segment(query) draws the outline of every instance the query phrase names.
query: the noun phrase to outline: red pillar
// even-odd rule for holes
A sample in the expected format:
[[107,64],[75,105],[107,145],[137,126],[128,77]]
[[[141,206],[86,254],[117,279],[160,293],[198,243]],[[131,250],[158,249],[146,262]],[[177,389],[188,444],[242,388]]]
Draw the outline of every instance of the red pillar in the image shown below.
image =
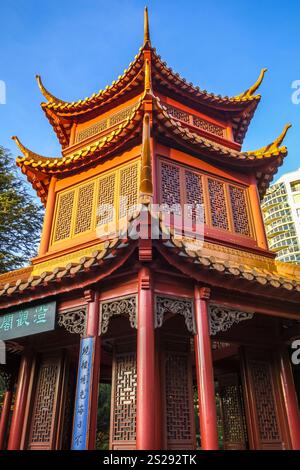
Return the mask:
[[201,437],[201,448],[204,450],[218,450],[218,445],[217,422],[213,369],[209,323],[207,301],[210,295],[210,290],[205,288],[201,288],[195,285],[195,319],[197,332],[195,336],[195,346],[196,366],[199,408],[199,414]]
[[0,423],[0,450],[3,450],[4,448],[6,436],[7,434],[9,417],[12,400],[12,397],[13,393],[12,389],[7,389],[4,395],[4,397],[3,406],[1,414]]
[[154,329],[153,298],[151,272],[148,267],[142,267],[139,272],[138,279],[138,317],[137,340],[137,406],[136,429],[136,450],[152,450],[156,448],[155,415],[155,342]]
[[91,450],[95,449],[97,426],[98,396],[99,391],[100,373],[101,351],[101,340],[99,334],[99,293],[97,292],[87,291],[85,295],[88,302],[87,327],[86,335],[91,337],[95,337],[95,344],[94,359],[90,393],[90,408],[88,442],[88,449]]
[[25,413],[28,390],[30,379],[31,368],[32,362],[30,353],[24,353],[21,360],[17,384],[17,388],[13,414],[11,424],[9,437],[7,449],[10,450],[19,450],[21,441],[22,433],[24,426],[24,417]]
[[286,411],[289,427],[290,436],[293,450],[300,450],[300,419],[299,408],[296,393],[292,371],[291,366],[288,355],[286,350],[282,350],[280,357],[280,374],[283,392]]

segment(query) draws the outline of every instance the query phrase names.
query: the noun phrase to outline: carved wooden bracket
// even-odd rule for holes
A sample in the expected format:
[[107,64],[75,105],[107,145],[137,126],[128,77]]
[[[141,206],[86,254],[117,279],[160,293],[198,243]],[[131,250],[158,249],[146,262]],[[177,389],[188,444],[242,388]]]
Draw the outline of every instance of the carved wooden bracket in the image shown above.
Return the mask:
[[209,311],[210,333],[213,337],[215,335],[219,332],[224,332],[228,330],[235,324],[237,324],[243,321],[252,319],[254,314],[252,313],[243,312],[236,310],[228,309],[227,307],[216,305],[209,305]]
[[164,317],[166,313],[177,314],[184,316],[185,322],[187,328],[190,333],[195,334],[196,330],[194,318],[194,304],[192,299],[185,299],[166,296],[159,296],[158,294],[155,298],[155,328],[161,327],[164,321]]
[[113,316],[120,315],[128,316],[132,328],[137,328],[137,295],[128,296],[115,299],[103,302],[100,303],[100,334],[105,334],[108,330],[110,318]]
[[57,323],[60,327],[64,327],[69,333],[75,334],[79,334],[81,337],[85,335],[86,331],[86,326],[87,310],[86,306],[84,306],[77,308],[63,311],[58,313],[58,318]]

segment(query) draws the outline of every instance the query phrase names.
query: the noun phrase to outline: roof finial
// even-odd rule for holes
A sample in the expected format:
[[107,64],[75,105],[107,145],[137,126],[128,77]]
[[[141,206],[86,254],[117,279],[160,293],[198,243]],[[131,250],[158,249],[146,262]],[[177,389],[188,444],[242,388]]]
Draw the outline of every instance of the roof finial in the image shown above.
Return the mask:
[[142,150],[141,167],[140,192],[140,203],[149,203],[153,195],[152,170],[151,154],[150,139],[150,117],[149,113],[144,114],[143,127],[143,133]]
[[238,96],[238,98],[243,98],[248,99],[254,96],[255,92],[257,91],[261,84],[263,80],[265,74],[268,69],[267,68],[263,68],[261,71],[259,76],[256,82],[247,90]]
[[44,86],[40,75],[36,75],[37,82],[42,94],[46,98],[48,102],[53,102],[62,104],[66,103],[64,101],[59,99],[50,93]]
[[283,130],[282,132],[273,143],[274,148],[279,148],[281,145],[288,131],[292,126],[293,125],[289,123],[285,125]]
[[276,155],[281,151],[285,151],[286,154],[287,152],[286,147],[281,147],[283,141],[290,127],[292,127],[292,124],[286,124],[283,130],[279,136],[272,142],[270,144],[259,149],[254,151],[250,151],[246,152],[247,154],[256,156],[257,157],[261,156],[263,154],[272,154]]
[[23,155],[27,156],[29,152],[27,148],[22,144],[17,136],[11,136],[12,140],[14,140],[19,149],[23,154]]
[[152,83],[151,76],[150,63],[149,59],[146,59],[145,64],[145,80],[144,84],[145,92],[151,93],[152,91]]
[[151,41],[150,40],[149,23],[148,9],[149,8],[145,7],[144,14],[144,47],[148,42],[150,46]]

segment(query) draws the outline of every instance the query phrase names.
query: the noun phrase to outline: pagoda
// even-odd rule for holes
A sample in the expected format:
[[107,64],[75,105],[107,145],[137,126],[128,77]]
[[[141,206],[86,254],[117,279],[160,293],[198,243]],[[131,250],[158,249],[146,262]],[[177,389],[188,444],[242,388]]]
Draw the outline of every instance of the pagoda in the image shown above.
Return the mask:
[[[276,261],[268,246],[259,202],[288,152],[282,143],[289,126],[272,142],[259,150],[247,151],[242,149],[243,140],[261,98],[257,92],[267,69],[262,70],[257,82],[242,93],[231,97],[212,94],[186,81],[163,61],[151,44],[147,9],[145,9],[143,45],[123,75],[103,90],[77,102],[63,101],[48,91],[38,75],[36,80],[45,99],[41,106],[61,145],[61,155],[50,158],[34,153],[14,137],[22,155],[17,158],[17,164],[46,208],[39,252],[29,266],[0,276],[0,338],[6,345],[6,364],[0,367],[6,388],[0,421],[0,449],[94,449],[101,425],[96,418],[102,405],[98,387],[105,383],[111,391],[109,449],[300,449],[299,388],[299,369],[291,363],[291,344],[300,334],[300,267]],[[191,225],[181,237],[179,227],[184,213]],[[201,241],[194,229],[200,217],[202,230]],[[157,206],[171,209],[164,214],[156,210]]]

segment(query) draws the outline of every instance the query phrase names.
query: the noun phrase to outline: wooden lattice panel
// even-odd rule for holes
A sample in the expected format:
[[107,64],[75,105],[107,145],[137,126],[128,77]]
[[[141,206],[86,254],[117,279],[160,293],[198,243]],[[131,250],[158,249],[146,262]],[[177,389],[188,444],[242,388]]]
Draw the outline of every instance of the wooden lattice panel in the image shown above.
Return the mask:
[[75,228],[75,234],[82,233],[91,229],[92,218],[93,206],[93,200],[95,183],[92,182],[79,188],[77,210]]
[[69,237],[71,233],[71,228],[73,208],[75,191],[73,190],[60,195],[59,200],[58,209],[56,219],[56,224],[54,240],[55,242],[58,241],[63,240]]
[[210,203],[211,214],[211,218],[212,226],[218,228],[222,229],[229,230],[229,225],[227,211],[225,191],[225,187],[223,182],[215,179],[209,178],[208,181],[208,187]]
[[193,116],[193,125],[205,131],[218,136],[220,137],[224,137],[225,132],[224,128],[221,127],[196,116]]
[[95,136],[100,133],[106,134],[111,131],[110,127],[111,128],[127,119],[133,111],[134,105],[133,105],[115,113],[110,116],[95,123],[91,125],[86,128],[79,131],[76,136],[76,142],[80,142],[89,138]]
[[165,204],[171,208],[181,204],[182,202],[180,192],[180,168],[177,166],[169,164],[163,161],[161,164],[161,203]]
[[270,365],[266,362],[252,359],[249,363],[250,372],[253,385],[256,408],[256,412],[260,437],[261,441],[269,443],[275,442],[276,443],[281,441],[280,427],[276,407]]
[[246,199],[245,194],[245,190],[241,188],[234,186],[229,185],[229,190],[232,212],[234,228],[235,232],[244,235],[249,236],[251,235],[250,228]]
[[56,414],[57,410],[57,399],[61,361],[59,357],[55,357],[53,358],[46,358],[41,361],[38,372],[34,403],[31,420],[30,437],[28,446],[29,450],[35,448],[40,449],[49,449],[53,448],[55,436],[55,422],[57,418]]
[[193,114],[188,113],[175,107],[171,106],[167,106],[168,113],[175,119],[187,124],[193,126],[222,138],[226,137],[224,128],[208,121]]
[[120,198],[119,217],[121,218],[127,215],[128,211],[133,209],[137,205],[138,199],[138,166],[136,163],[120,170]]
[[97,225],[107,224],[108,223],[113,222],[114,216],[113,211],[110,210],[111,207],[114,207],[115,196],[116,178],[116,173],[112,173],[104,177],[99,180],[98,206],[97,209]]
[[136,397],[137,381],[136,358],[136,353],[115,353],[114,357],[113,368],[112,406],[111,435],[111,445],[113,449],[122,448],[129,448],[134,446],[136,438]]
[[245,449],[247,438],[244,410],[242,399],[242,393],[237,374],[228,374],[219,378],[219,388],[222,410],[222,417],[223,439],[225,449]]
[[165,362],[165,374],[166,418],[168,449],[175,449],[183,445],[187,448],[193,448],[194,438],[195,440],[193,421],[192,423],[193,415],[192,386],[189,374],[191,374],[187,355],[181,354],[174,352],[167,352]]
[[[198,173],[186,169],[185,173],[186,195],[186,202],[189,206],[188,211],[188,217],[192,218],[195,221],[203,221],[205,224],[205,219],[204,196],[203,191],[202,176]],[[196,210],[196,205],[202,205],[203,209],[203,217],[202,217],[202,212]]]

